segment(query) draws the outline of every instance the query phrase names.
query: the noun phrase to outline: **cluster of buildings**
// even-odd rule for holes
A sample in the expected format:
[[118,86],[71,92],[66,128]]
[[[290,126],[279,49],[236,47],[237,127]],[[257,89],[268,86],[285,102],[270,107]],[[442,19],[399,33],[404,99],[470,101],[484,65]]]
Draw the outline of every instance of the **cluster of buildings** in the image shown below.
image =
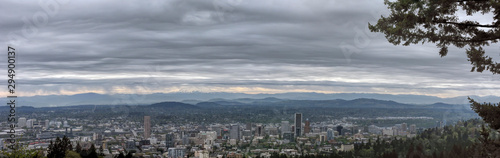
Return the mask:
[[379,135],[388,136],[401,136],[414,137],[417,133],[417,129],[415,124],[413,124],[409,126],[405,123],[401,123],[403,124],[397,124],[391,127],[378,127],[374,125],[372,125],[368,126],[368,132],[371,133]]
[[[406,122],[392,127],[378,127],[374,125],[363,127],[358,126],[344,120],[333,120],[321,122],[313,122],[303,118],[302,113],[294,113],[292,122],[286,120],[276,123],[244,123],[222,124],[216,123],[208,124],[190,123],[182,125],[168,124],[151,124],[151,120],[155,118],[147,115],[140,121],[132,121],[121,117],[102,120],[94,120],[70,118],[57,118],[53,120],[43,120],[19,118],[18,125],[18,134],[23,136],[22,142],[28,145],[29,149],[46,149],[50,141],[58,137],[68,136],[75,147],[78,143],[84,149],[88,149],[94,143],[98,152],[110,157],[123,153],[131,153],[145,157],[167,157],[171,158],[196,157],[200,158],[225,157],[261,156],[266,157],[275,152],[290,155],[296,155],[312,153],[328,153],[337,150],[348,151],[353,149],[355,143],[366,143],[370,139],[381,135],[386,137],[399,136],[414,136],[416,129],[415,125],[407,126]],[[4,137],[5,131],[0,133],[0,137]],[[3,141],[0,145],[5,146]]]

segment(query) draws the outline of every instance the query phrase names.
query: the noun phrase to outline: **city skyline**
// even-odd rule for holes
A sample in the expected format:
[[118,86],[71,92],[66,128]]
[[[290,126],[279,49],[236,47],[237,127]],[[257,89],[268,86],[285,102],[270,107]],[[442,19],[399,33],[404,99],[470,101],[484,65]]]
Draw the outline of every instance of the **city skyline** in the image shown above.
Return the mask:
[[7,49],[4,53],[4,90],[0,92],[0,99],[6,106],[0,109],[0,144],[0,157],[94,158],[287,158],[450,157],[454,158],[495,157],[500,154],[500,60],[500,1],[486,0],[362,0],[352,1],[330,0],[260,0],[255,1],[233,0],[150,0],[146,1],[94,0],[77,1],[67,0],[41,0],[37,2],[4,0],[0,8],[0,45]]

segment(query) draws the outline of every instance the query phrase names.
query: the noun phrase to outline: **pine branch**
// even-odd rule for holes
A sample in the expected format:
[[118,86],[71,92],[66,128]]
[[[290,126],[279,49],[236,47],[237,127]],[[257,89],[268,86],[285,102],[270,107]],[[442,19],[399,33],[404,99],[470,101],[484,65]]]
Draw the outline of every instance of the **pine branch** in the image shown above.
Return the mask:
[[443,21],[445,22],[436,21],[432,21],[436,23],[451,24],[460,26],[473,27],[478,27],[493,28],[499,28],[500,26],[496,25],[490,25],[474,24],[463,23],[457,22],[449,22]]

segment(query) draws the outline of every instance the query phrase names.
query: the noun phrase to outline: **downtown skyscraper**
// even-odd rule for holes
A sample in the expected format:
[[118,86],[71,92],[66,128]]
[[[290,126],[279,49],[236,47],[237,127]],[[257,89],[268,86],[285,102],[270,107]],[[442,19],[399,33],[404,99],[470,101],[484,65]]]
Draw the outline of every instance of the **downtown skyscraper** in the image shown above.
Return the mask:
[[295,116],[295,136],[297,137],[301,136],[302,132],[302,114],[300,113],[296,113]]
[[150,138],[151,133],[151,129],[150,116],[144,116],[144,139],[146,139]]
[[236,124],[232,125],[231,124],[230,133],[230,139],[234,139],[239,140],[240,138],[240,126]]

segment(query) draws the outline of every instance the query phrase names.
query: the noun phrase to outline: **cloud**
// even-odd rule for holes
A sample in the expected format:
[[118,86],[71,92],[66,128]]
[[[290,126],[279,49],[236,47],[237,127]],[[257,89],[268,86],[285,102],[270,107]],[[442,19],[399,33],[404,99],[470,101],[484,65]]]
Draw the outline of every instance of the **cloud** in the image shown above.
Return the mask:
[[[166,1],[71,1],[66,4],[60,4],[56,14],[48,17],[46,25],[37,27],[37,32],[14,45],[18,51],[19,93],[25,95],[72,94],[86,92],[111,93],[143,93],[187,91],[263,93],[301,92],[322,92],[326,93],[359,92],[398,94],[421,94],[445,97],[464,95],[491,95],[498,94],[499,79],[486,73],[471,73],[463,49],[450,48],[449,56],[443,58],[439,57],[437,48],[431,44],[404,47],[390,45],[382,34],[368,32],[367,27],[368,22],[372,23],[387,10],[382,1],[288,1],[282,0],[260,1],[220,0],[198,1],[171,0]],[[38,13],[48,13],[37,3],[7,1],[1,7],[0,35],[22,35],[26,19],[32,19]],[[7,45],[16,42],[9,38],[0,38],[0,43]]]

